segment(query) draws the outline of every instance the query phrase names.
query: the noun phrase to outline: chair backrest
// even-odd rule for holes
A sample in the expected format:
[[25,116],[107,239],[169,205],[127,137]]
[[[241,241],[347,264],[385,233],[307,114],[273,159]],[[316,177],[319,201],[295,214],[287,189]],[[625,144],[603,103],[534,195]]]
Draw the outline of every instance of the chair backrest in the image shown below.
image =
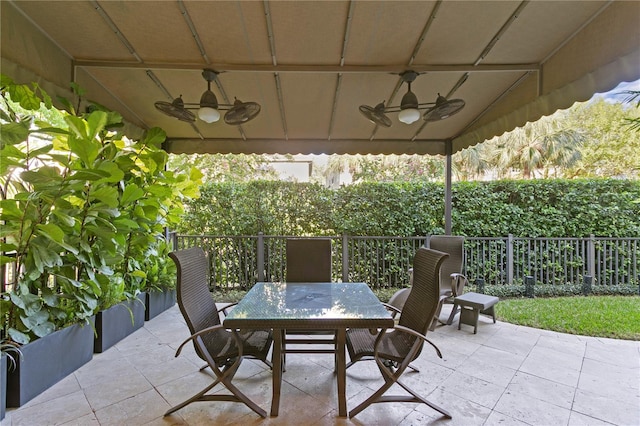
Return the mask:
[[[177,269],[177,285],[176,289],[177,303],[191,333],[193,334],[204,329],[221,323],[214,300],[208,286],[209,272],[209,264],[204,250],[198,246],[188,249],[172,252],[168,256],[175,262]],[[213,339],[213,335],[204,335],[205,346],[209,347],[209,339]],[[194,343],[198,355],[204,359],[198,348]]]
[[429,248],[449,254],[449,256],[444,262],[440,271],[440,288],[441,294],[451,294],[451,274],[456,273],[461,274],[464,266],[464,243],[465,239],[463,236],[441,235],[435,235],[430,237],[429,242]]
[[422,247],[415,254],[413,262],[413,284],[403,308],[399,320],[399,325],[407,327],[424,335],[427,331],[435,315],[439,302],[440,295],[439,286],[439,280],[440,272],[443,262],[450,256],[446,253]]
[[332,282],[331,265],[331,239],[325,238],[291,238],[286,240],[286,282]]

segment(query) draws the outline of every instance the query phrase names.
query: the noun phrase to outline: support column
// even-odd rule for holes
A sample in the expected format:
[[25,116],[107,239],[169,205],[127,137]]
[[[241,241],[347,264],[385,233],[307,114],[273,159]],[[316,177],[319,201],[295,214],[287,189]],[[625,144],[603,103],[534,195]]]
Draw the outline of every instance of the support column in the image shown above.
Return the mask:
[[452,231],[452,216],[451,218],[452,207],[452,141],[448,139],[445,143],[446,160],[445,181],[445,235],[451,235]]

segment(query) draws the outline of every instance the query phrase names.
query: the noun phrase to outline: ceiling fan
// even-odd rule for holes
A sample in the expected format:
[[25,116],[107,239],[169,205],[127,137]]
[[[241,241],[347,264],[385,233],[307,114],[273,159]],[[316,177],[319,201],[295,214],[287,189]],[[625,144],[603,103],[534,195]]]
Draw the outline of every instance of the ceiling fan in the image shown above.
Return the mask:
[[373,123],[381,126],[388,127],[392,126],[392,120],[385,114],[391,112],[399,112],[398,120],[406,124],[412,124],[420,118],[421,114],[420,110],[426,110],[422,116],[424,121],[431,122],[442,120],[447,118],[463,109],[465,105],[465,101],[461,99],[456,99],[448,100],[439,94],[435,102],[425,103],[418,103],[417,97],[411,90],[411,84],[419,74],[410,70],[400,74],[401,78],[408,86],[408,90],[403,97],[399,106],[385,106],[384,101],[373,107],[366,105],[360,105],[359,109],[362,114]]
[[218,72],[211,69],[204,69],[202,73],[203,78],[207,81],[207,89],[202,95],[199,103],[185,103],[181,95],[170,103],[165,101],[158,101],[154,104],[157,109],[167,115],[178,119],[179,120],[192,123],[196,121],[196,115],[189,110],[197,110],[197,117],[201,120],[207,123],[217,122],[220,118],[220,110],[226,110],[224,118],[225,123],[232,125],[241,125],[255,118],[259,113],[261,109],[260,105],[255,102],[241,102],[236,98],[233,104],[219,104],[215,95],[211,90],[211,82],[217,78]]

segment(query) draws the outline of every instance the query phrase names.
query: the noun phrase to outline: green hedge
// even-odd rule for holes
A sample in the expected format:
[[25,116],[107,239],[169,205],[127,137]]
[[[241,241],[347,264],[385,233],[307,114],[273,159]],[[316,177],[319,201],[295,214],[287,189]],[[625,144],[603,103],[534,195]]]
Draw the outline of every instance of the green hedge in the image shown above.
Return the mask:
[[469,236],[498,236],[510,234],[521,237],[584,237],[592,235],[607,237],[627,237],[640,235],[640,182],[614,179],[582,179],[578,180],[549,180],[474,182],[460,183],[454,186],[452,221],[456,233]]
[[[178,232],[185,234],[252,235],[262,232],[267,235],[363,235],[412,236],[444,233],[444,187],[442,183],[365,183],[330,189],[317,184],[270,181],[256,181],[248,183],[208,183],[201,188],[201,198],[189,202]],[[581,179],[577,180],[507,180],[487,182],[463,182],[452,184],[452,234],[480,237],[513,235],[519,237],[584,237],[592,235],[607,237],[640,236],[640,181],[612,179]]]
[[[582,285],[571,284],[557,285],[539,284],[534,286],[534,297],[550,297],[573,296],[584,295]],[[589,294],[601,296],[608,295],[623,295],[628,296],[640,294],[640,288],[636,285],[594,285]],[[512,298],[525,297],[525,285],[491,285],[483,287],[482,293],[503,298]],[[477,292],[481,291],[473,285],[465,289],[468,291],[473,291]]]

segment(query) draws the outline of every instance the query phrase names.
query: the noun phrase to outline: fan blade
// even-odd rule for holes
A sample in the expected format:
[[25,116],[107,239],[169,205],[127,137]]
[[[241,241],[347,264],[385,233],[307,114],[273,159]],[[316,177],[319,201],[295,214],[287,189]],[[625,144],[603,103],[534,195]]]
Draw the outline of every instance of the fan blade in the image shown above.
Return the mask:
[[453,115],[457,113],[463,109],[465,105],[465,101],[461,99],[455,99],[441,102],[439,98],[438,101],[434,107],[427,110],[424,115],[423,119],[428,122],[432,122],[442,120],[448,118]]
[[172,103],[161,101],[155,102],[155,108],[167,115],[178,119],[182,121],[189,122],[195,122],[196,116],[191,112],[184,108],[184,103],[181,97],[175,99]]
[[242,102],[236,101],[231,109],[228,110],[224,117],[225,123],[232,125],[239,125],[247,122],[255,118],[259,113],[261,109],[260,105],[255,102]]
[[384,106],[381,108],[378,107],[374,108],[367,105],[361,105],[358,110],[370,121],[375,124],[380,125],[386,127],[390,127],[392,124],[391,120],[384,113]]

